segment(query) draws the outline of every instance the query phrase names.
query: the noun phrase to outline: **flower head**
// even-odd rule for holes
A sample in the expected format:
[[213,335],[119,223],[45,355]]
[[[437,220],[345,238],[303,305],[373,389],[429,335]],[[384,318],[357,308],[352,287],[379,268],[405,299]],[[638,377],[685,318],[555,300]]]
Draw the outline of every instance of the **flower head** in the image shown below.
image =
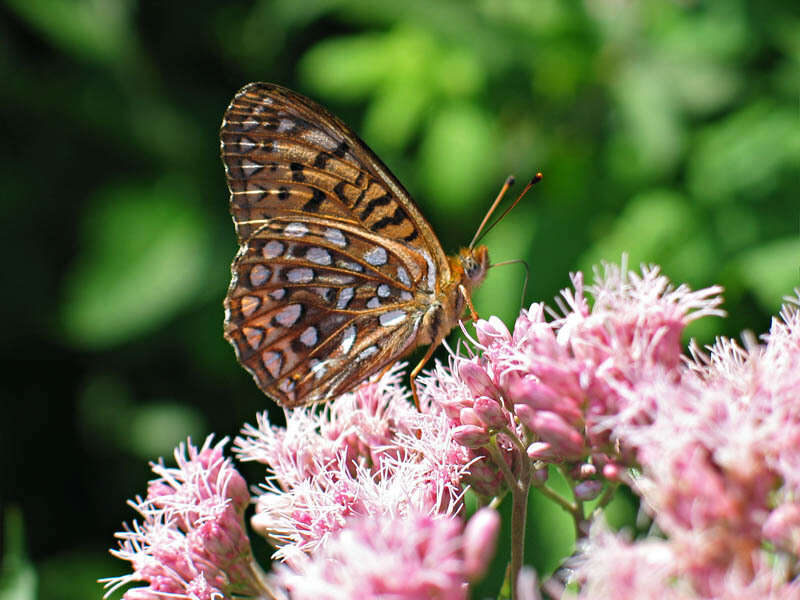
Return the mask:
[[641,470],[633,482],[659,526],[681,550],[681,572],[688,576],[697,592],[708,595],[731,580],[731,572],[746,585],[762,585],[769,562],[761,550],[767,540],[797,557],[800,526],[796,505],[799,492],[797,468],[800,462],[800,317],[792,302],[784,308],[781,319],[776,319],[762,346],[749,339],[743,348],[731,340],[721,339],[705,353],[694,347],[694,360],[681,369],[677,378],[661,371],[648,380],[640,380],[622,395],[630,409],[609,420],[614,437],[634,451]]
[[213,446],[210,435],[201,448],[197,448],[189,441],[175,449],[176,467],[168,468],[161,461],[151,467],[158,478],[150,482],[147,498],[130,503],[142,517],[142,522],[134,521],[132,528],[117,533],[121,545],[112,554],[133,564],[133,574],[105,580],[110,593],[128,582],[145,581],[149,586],[128,589],[123,597],[130,600],[162,600],[166,598],[193,600],[211,600],[235,596],[259,597],[263,591],[244,526],[243,516],[250,499],[245,482],[221,451],[228,440],[223,440]]
[[235,443],[241,460],[256,460],[268,466],[270,473],[256,502],[255,529],[278,547],[276,558],[291,560],[299,552],[314,552],[354,516],[401,516],[407,513],[452,515],[461,510],[462,483],[470,457],[455,440],[442,411],[431,410],[420,413],[407,400],[407,393],[398,384],[400,372],[397,367],[382,378],[363,385],[353,393],[345,394],[329,403],[320,411],[306,407],[288,412],[286,430],[270,426],[265,416],[259,418],[259,428],[247,426]]
[[[470,533],[463,535],[461,518],[420,513],[412,510],[405,514],[373,518],[362,516],[354,517],[311,555],[300,555],[288,564],[276,567],[278,580],[293,600],[350,598],[354,599],[389,598],[400,600],[459,600],[467,597],[467,578],[478,574],[492,554],[486,549],[493,546],[497,531],[497,514],[488,510],[472,518],[476,523]],[[484,559],[478,560],[482,549]]]
[[681,354],[680,335],[687,324],[700,316],[721,314],[717,286],[693,293],[685,285],[674,288],[656,267],[643,268],[641,273],[627,272],[625,266],[606,265],[603,274],[597,272],[594,285],[585,288],[581,272],[572,276],[573,290],[563,290],[560,303],[561,315],[548,322],[544,304],[535,304],[519,315],[512,333],[495,317],[476,323],[478,356],[452,358],[449,370],[439,365],[429,377],[421,381],[424,396],[434,405],[438,404],[449,418],[456,438],[474,458],[468,480],[477,492],[495,496],[503,491],[509,473],[516,474],[526,460],[566,464],[581,482],[579,492],[586,499],[599,493],[600,485],[591,479],[606,477],[616,481],[623,467],[635,464],[635,455],[611,436],[614,422],[621,413],[632,419],[647,417],[646,406],[629,400],[638,383],[665,374],[670,381],[680,377]]

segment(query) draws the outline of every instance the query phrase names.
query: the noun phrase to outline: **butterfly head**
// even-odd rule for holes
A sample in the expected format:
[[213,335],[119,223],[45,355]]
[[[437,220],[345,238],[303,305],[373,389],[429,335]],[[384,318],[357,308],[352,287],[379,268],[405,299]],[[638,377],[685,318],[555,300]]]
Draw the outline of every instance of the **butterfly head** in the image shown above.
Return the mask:
[[459,252],[458,258],[460,266],[463,271],[463,276],[462,283],[470,290],[474,289],[482,283],[486,276],[487,271],[489,267],[489,258],[487,245],[480,245],[474,248],[462,248]]

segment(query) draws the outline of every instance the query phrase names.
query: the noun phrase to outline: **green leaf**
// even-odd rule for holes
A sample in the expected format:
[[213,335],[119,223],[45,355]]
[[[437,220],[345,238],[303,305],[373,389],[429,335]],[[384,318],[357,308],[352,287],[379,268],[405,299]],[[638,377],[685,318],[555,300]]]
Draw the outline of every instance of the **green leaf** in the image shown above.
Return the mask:
[[[41,578],[41,588],[39,598],[43,599],[73,600],[100,599],[103,594],[102,583],[98,582],[99,577],[111,576],[131,569],[109,555],[83,550],[72,550],[50,558],[38,564]],[[125,586],[109,597],[111,599],[120,599],[124,590],[132,586]],[[97,546],[96,541],[91,547]]]
[[131,54],[136,46],[132,25],[133,4],[128,0],[123,1],[85,0],[38,0],[34,2],[23,0],[7,0],[6,5],[16,11],[17,15],[41,31],[50,41],[64,50],[76,56],[110,64],[117,64]]
[[431,66],[432,81],[427,82],[428,86],[439,91],[452,98],[473,96],[485,87],[487,75],[485,65],[480,62],[479,58],[471,47],[457,47],[444,50],[439,58]]
[[[564,559],[573,553],[575,542],[573,519],[564,509],[532,487],[528,503],[528,515],[525,540],[525,564],[533,565],[541,578],[545,579],[561,565]],[[571,499],[571,489],[557,469],[550,467],[547,485],[563,498]]]
[[800,237],[785,239],[780,239],[742,253],[735,264],[740,277],[755,296],[766,311],[774,314],[781,306],[783,297],[790,294],[794,288],[800,286]]
[[800,126],[795,109],[777,106],[771,101],[761,100],[727,117],[719,123],[707,128],[701,136],[689,162],[688,180],[693,195],[703,202],[709,204],[733,201],[740,196],[766,197],[780,185],[780,174],[795,172],[800,156]]
[[126,436],[132,452],[143,458],[151,458],[155,456],[165,456],[170,454],[178,441],[190,437],[202,440],[208,430],[202,418],[195,408],[169,401],[162,401],[137,407],[132,416]]
[[685,145],[685,134],[684,125],[679,116],[668,78],[663,65],[651,59],[643,59],[624,67],[615,86],[615,94],[623,121],[614,143],[614,151],[611,155],[611,164],[618,177],[628,179],[643,177],[649,178],[669,173],[676,165]]
[[21,510],[15,506],[9,506],[3,515],[5,533],[3,542],[5,550],[0,567],[0,600],[35,600],[37,596],[37,574],[26,553],[24,538],[24,524]]
[[497,155],[497,146],[494,124],[486,113],[477,107],[467,103],[454,103],[445,106],[435,115],[429,126],[420,151],[421,174],[429,197],[434,199],[433,205],[438,213],[443,216],[462,213],[464,209],[464,202],[476,199],[485,188],[495,172],[495,162]]
[[376,149],[401,149],[409,143],[416,131],[421,121],[424,110],[428,106],[431,96],[428,90],[422,86],[409,85],[405,83],[396,82],[384,86],[375,96],[367,110],[363,127],[363,137],[370,140],[370,144]]
[[654,263],[662,265],[665,272],[674,280],[697,282],[707,281],[710,273],[715,270],[716,254],[708,234],[703,229],[694,210],[682,195],[668,190],[651,190],[633,198],[618,217],[611,228],[579,260],[580,268],[586,273],[602,261],[618,262],[622,253],[628,253],[630,266],[637,270],[640,263]]
[[630,530],[635,528],[640,503],[638,498],[627,486],[622,486],[616,490],[613,497],[603,510],[603,514],[606,521],[611,528],[616,531],[624,528]]
[[312,89],[327,97],[343,100],[359,100],[367,96],[387,81],[388,75],[394,67],[395,58],[389,33],[370,33],[325,40],[321,41],[311,48],[302,58],[298,67],[301,80]]
[[85,220],[83,241],[77,261],[67,273],[61,316],[62,327],[71,343],[84,348],[104,348],[119,344],[153,330],[167,321],[198,296],[202,296],[209,261],[206,225],[193,200],[199,195],[188,186],[174,181],[162,181],[152,186],[116,187],[99,194]]
[[160,398],[154,399],[147,398],[145,402],[137,402],[130,388],[123,380],[105,375],[94,375],[86,384],[79,398],[78,409],[78,418],[89,443],[94,447],[100,447],[117,451],[121,449],[144,459],[170,454],[177,441],[190,437],[201,440],[208,430],[200,413],[195,407],[177,403],[173,400]]

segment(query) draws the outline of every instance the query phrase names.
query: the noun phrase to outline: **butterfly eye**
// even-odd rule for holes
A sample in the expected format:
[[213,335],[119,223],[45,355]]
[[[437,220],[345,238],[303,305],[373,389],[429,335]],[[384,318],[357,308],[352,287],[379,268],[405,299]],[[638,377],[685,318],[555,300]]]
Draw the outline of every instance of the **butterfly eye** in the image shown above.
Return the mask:
[[464,248],[459,252],[460,263],[463,269],[465,280],[473,287],[479,285],[485,277],[489,262],[487,247],[482,245],[472,249]]
[[476,261],[474,257],[469,255],[462,259],[462,265],[464,269],[465,274],[468,279],[474,279],[478,274],[481,268],[480,264]]

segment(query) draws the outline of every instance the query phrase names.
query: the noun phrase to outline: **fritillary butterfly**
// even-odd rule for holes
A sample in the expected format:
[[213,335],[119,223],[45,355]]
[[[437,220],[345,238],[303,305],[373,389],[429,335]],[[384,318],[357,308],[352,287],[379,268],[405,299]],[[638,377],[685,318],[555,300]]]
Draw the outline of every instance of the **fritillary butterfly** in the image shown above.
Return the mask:
[[221,128],[221,152],[230,193],[230,207],[240,247],[231,267],[232,279],[225,301],[225,338],[234,346],[238,359],[265,393],[286,408],[328,400],[355,387],[360,382],[422,345],[430,346],[424,359],[412,372],[412,388],[417,401],[414,378],[469,305],[471,292],[483,281],[490,263],[486,246],[463,248],[456,256],[446,256],[434,232],[404,188],[381,161],[342,121],[308,98],[275,84],[251,83],[240,90],[226,110]]

